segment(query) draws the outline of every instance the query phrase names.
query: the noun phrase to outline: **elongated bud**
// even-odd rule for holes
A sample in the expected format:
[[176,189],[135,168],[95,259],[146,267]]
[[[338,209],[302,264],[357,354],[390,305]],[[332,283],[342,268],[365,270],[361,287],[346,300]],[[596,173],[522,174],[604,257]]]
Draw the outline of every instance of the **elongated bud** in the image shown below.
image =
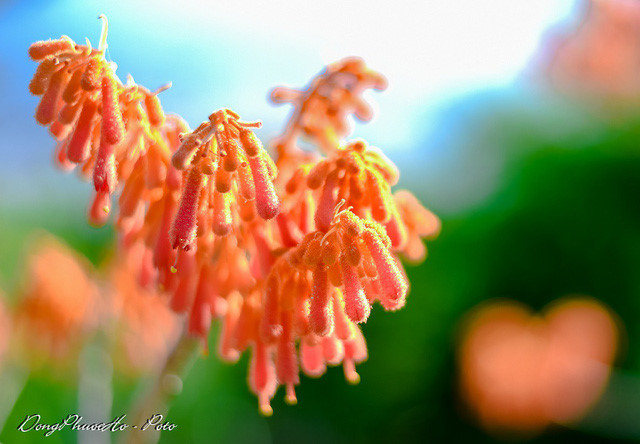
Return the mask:
[[322,337],[321,342],[324,360],[331,365],[336,365],[340,363],[344,355],[344,352],[342,344],[334,335],[330,335],[332,336]]
[[197,285],[194,302],[191,308],[188,327],[189,333],[205,340],[211,326],[211,299],[206,291],[202,291],[202,287],[206,287],[206,284],[202,281],[206,280],[206,274],[201,270],[199,277],[198,285]]
[[239,208],[239,214],[241,219],[246,222],[249,222],[255,219],[255,209],[254,202],[249,200],[245,200],[242,198],[236,200]]
[[258,396],[260,412],[265,416],[271,416],[273,411],[270,405],[270,400],[275,393],[276,387],[276,381],[275,370],[271,354],[263,343],[257,341],[254,347],[250,363],[249,380],[249,384],[252,391]]
[[334,264],[337,260],[340,254],[340,247],[335,238],[331,238],[331,236],[324,241],[322,248],[322,260],[325,265],[330,266]]
[[315,219],[315,223],[317,228],[322,231],[328,230],[333,218],[333,213],[337,202],[335,193],[338,183],[337,174],[332,173],[327,178],[316,210]]
[[167,271],[173,262],[175,253],[171,246],[169,238],[169,234],[173,219],[176,203],[171,193],[167,193],[163,199],[162,217],[160,227],[154,248],[153,255],[153,263],[155,267],[162,271]]
[[146,174],[145,179],[147,188],[151,189],[162,187],[167,178],[167,167],[164,155],[167,149],[166,145],[161,148],[157,143],[152,143],[148,148],[146,157],[147,163]]
[[333,298],[335,333],[335,337],[343,341],[352,337],[353,322],[349,319],[345,312],[344,302],[341,291],[334,291]]
[[390,205],[388,199],[390,196],[387,186],[379,175],[375,174],[368,170],[368,192],[371,203],[371,214],[375,220],[381,223],[387,222],[391,216]]
[[190,164],[197,150],[201,144],[200,140],[192,135],[185,138],[178,149],[173,155],[171,160],[174,167],[179,170],[183,170],[187,168]]
[[282,312],[281,321],[283,330],[277,346],[276,365],[276,375],[279,382],[286,385],[286,402],[291,405],[297,403],[294,386],[299,384],[299,372],[297,356],[293,333],[293,313],[289,310]]
[[56,70],[60,68],[55,58],[49,57],[44,60],[39,64],[33,77],[29,85],[30,92],[35,95],[43,95],[47,87],[51,76]]
[[75,168],[75,164],[69,161],[67,157],[67,153],[68,139],[58,143],[56,149],[54,160],[57,167],[66,172],[73,170]]
[[231,193],[221,193],[216,190],[213,190],[213,232],[219,236],[226,236],[232,230],[232,219],[230,207],[232,198]]
[[362,254],[358,246],[358,240],[355,238],[347,238],[344,243],[345,243],[344,258],[349,265],[353,267],[357,267],[360,263],[362,258]]
[[270,247],[264,232],[257,230],[253,230],[252,234],[253,236],[257,252],[257,257],[259,261],[261,272],[265,277],[268,274],[275,260],[273,253]]
[[223,167],[226,171],[231,172],[235,171],[238,167],[240,163],[239,155],[238,150],[239,148],[237,142],[234,140],[229,140],[225,146],[226,156],[224,156],[222,164]]
[[117,184],[117,177],[115,163],[115,146],[108,142],[105,135],[101,134],[100,144],[96,158],[93,176],[93,180],[96,191],[101,191],[110,193],[110,194],[114,192]]
[[299,229],[295,225],[289,218],[286,214],[280,213],[276,218],[277,224],[281,239],[283,245],[288,248],[294,247],[299,244],[302,236]]
[[305,169],[300,168],[295,171],[291,177],[287,182],[285,186],[285,191],[289,194],[293,194],[300,189],[305,177]]
[[103,70],[102,61],[96,58],[91,58],[87,64],[82,76],[81,81],[81,87],[86,91],[92,91],[98,88],[101,84],[102,70]]
[[307,176],[307,186],[311,189],[317,189],[323,185],[331,167],[331,163],[326,160],[321,160],[310,170]]
[[68,37],[64,36],[62,38],[54,40],[40,41],[33,43],[29,49],[29,56],[34,60],[41,60],[49,56],[55,55],[67,51],[71,51],[75,48],[73,42]]
[[240,351],[243,351],[249,347],[250,343],[259,341],[259,314],[256,305],[244,299],[242,305],[240,314],[234,334],[234,348]]
[[308,296],[310,292],[309,284],[306,278],[300,278],[297,283],[295,295],[296,295],[294,302],[294,329],[297,336],[302,337],[306,336],[310,333],[309,318],[309,300]]
[[230,191],[231,187],[231,182],[232,178],[232,174],[222,168],[218,168],[216,172],[215,181],[215,187],[218,192],[222,193],[226,193]]
[[329,336],[333,330],[333,313],[327,275],[324,265],[317,265],[313,272],[313,284],[310,302],[310,313],[309,318],[311,330],[319,336]]
[[279,201],[272,181],[269,176],[264,159],[261,156],[249,157],[249,160],[255,189],[256,203],[256,209],[259,216],[266,220],[274,218],[279,213]]
[[78,115],[82,107],[82,101],[78,101],[72,104],[66,102],[60,110],[58,117],[58,121],[63,124],[67,125],[73,123]]
[[240,129],[240,140],[242,144],[244,150],[246,154],[249,158],[254,157],[259,155],[264,149],[261,142],[257,136],[252,131],[245,129]]
[[181,248],[187,250],[196,237],[197,227],[197,214],[199,198],[204,182],[204,177],[197,165],[189,171],[180,202],[170,233],[170,241],[173,248]]
[[322,347],[321,343],[313,344],[303,339],[300,346],[301,350],[300,352],[301,356],[301,365],[303,370],[308,376],[315,377],[320,377],[326,370],[326,365],[324,360]]
[[56,120],[50,125],[49,130],[56,140],[60,141],[66,138],[71,129],[71,127],[62,122],[58,120]]
[[341,269],[339,261],[337,261],[331,265],[327,267],[327,272],[329,281],[334,287],[338,288],[343,285],[343,278]]
[[279,308],[280,290],[277,276],[272,272],[267,279],[264,292],[263,303],[263,313],[261,321],[260,330],[262,340],[266,343],[271,343],[282,334],[282,326],[279,319]]
[[52,122],[55,118],[59,100],[63,89],[68,79],[69,75],[65,67],[63,67],[57,71],[51,76],[46,90],[37,108],[35,116],[36,120],[42,125],[46,125]]
[[80,95],[81,81],[83,74],[82,70],[76,69],[73,73],[62,94],[62,99],[67,103],[76,103]]
[[[134,171],[125,184],[119,199],[119,213],[121,218],[133,216],[138,206],[142,202],[141,198],[145,189],[145,184],[143,175],[143,171],[134,169]],[[137,164],[141,163],[139,159]]]
[[[306,249],[304,250],[303,261],[305,265],[309,268],[314,268],[320,263],[322,251],[322,246],[321,244],[322,236],[317,233],[312,235],[308,235],[310,240],[306,244]],[[305,244],[301,244],[301,248],[302,246]]]
[[401,219],[397,209],[394,209],[391,216],[389,220],[385,225],[386,231],[391,241],[392,246],[395,250],[399,250],[403,248],[406,244],[408,240],[408,234],[407,229],[405,225]]
[[356,384],[360,382],[360,377],[356,371],[355,367],[355,363],[361,362],[367,359],[368,356],[366,342],[359,328],[354,328],[354,335],[351,339],[344,341],[344,354],[343,365],[345,377],[349,383]]
[[271,180],[271,181],[275,180],[278,175],[278,168],[273,161],[266,151],[263,150],[260,154],[260,156],[263,160],[267,168],[268,173]]
[[88,98],[84,100],[80,114],[70,141],[68,147],[68,157],[70,161],[77,163],[82,163],[90,156],[90,143],[94,120],[97,110],[97,104]]
[[365,322],[369,316],[371,307],[362,288],[357,274],[353,267],[349,264],[347,259],[343,256],[340,262],[342,271],[344,287],[344,293],[345,311],[348,317],[355,323]]
[[171,309],[179,313],[184,313],[191,307],[195,294],[197,283],[197,274],[194,273],[196,266],[196,258],[193,250],[189,251],[185,250],[179,250],[177,260],[176,266],[178,278],[178,284],[173,293],[170,304]]
[[114,145],[120,142],[124,137],[124,126],[120,110],[118,96],[119,95],[117,82],[110,70],[102,77],[102,131],[106,138],[107,142]]
[[405,297],[408,290],[408,284],[404,275],[389,251],[379,237],[373,230],[368,229],[363,232],[363,237],[375,265],[384,297],[394,301]]
[[219,340],[218,351],[221,358],[227,362],[234,362],[238,360],[240,356],[239,351],[233,346],[234,338],[234,333],[236,330],[241,309],[242,297],[237,293],[232,293],[228,299],[228,304],[223,323]]
[[241,195],[247,200],[253,200],[255,197],[255,190],[251,170],[247,162],[242,162],[238,170],[238,178],[240,189]]
[[352,174],[349,179],[349,200],[353,202],[359,202],[364,196],[366,192],[363,182],[359,178],[357,174]]
[[162,126],[165,121],[165,115],[159,100],[158,96],[155,94],[146,94],[144,100],[146,109],[150,124],[154,126]]
[[110,200],[110,196],[108,192],[99,191],[95,194],[89,211],[88,218],[90,224],[95,227],[100,227],[104,225],[108,219],[110,211],[111,204]]

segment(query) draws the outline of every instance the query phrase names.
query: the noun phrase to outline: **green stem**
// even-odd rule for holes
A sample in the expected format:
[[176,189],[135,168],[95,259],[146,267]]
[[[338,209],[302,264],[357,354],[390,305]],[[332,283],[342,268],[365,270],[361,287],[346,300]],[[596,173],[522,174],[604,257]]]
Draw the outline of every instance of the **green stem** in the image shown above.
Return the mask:
[[0,377],[0,387],[2,387],[2,396],[0,396],[0,433],[2,432],[7,421],[21,394],[29,379],[29,371],[18,365],[7,363],[1,368]]
[[[169,402],[182,391],[182,379],[190,369],[193,363],[200,344],[198,340],[190,336],[185,328],[179,340],[168,357],[164,366],[150,388],[138,401],[132,411],[131,420],[125,422],[130,425],[122,437],[121,443],[156,443],[160,437],[160,432],[155,430],[154,426],[150,426],[145,430],[140,430],[149,418],[157,414],[166,416]],[[167,420],[165,418],[161,423]]]

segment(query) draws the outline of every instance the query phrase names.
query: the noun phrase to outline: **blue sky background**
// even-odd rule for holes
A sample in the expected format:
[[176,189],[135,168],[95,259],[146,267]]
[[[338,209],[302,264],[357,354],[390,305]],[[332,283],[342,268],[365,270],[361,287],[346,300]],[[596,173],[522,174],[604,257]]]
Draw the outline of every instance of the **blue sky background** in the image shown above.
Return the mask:
[[[266,99],[274,85],[302,86],[327,63],[349,55],[363,56],[370,66],[386,75],[391,85],[386,92],[369,94],[377,111],[376,119],[368,125],[356,125],[354,135],[382,148],[403,169],[406,183],[422,183],[440,211],[458,211],[486,195],[495,172],[489,160],[484,167],[484,180],[473,171],[461,171],[449,139],[462,129],[455,125],[474,102],[489,95],[517,94],[524,88],[520,74],[536,50],[545,31],[560,22],[570,26],[578,8],[574,0],[485,0],[481,1],[447,0],[382,2],[361,0],[351,1],[300,2],[295,0],[226,2],[166,1],[140,2],[118,1],[4,1],[0,6],[0,208],[28,207],[39,201],[70,200],[89,195],[88,187],[71,175],[60,174],[51,164],[53,142],[46,130],[35,123],[33,115],[38,99],[29,95],[27,86],[36,66],[26,55],[30,42],[66,34],[80,43],[87,37],[97,45],[101,23],[96,17],[104,12],[110,20],[109,56],[118,63],[118,74],[123,80],[130,72],[137,82],[153,89],[171,80],[174,86],[161,96],[166,111],[180,113],[193,127],[215,109],[229,106],[248,120],[262,119],[265,125],[259,134],[267,142],[283,125],[290,108],[271,106]],[[460,178],[443,184],[441,179],[453,175]]]

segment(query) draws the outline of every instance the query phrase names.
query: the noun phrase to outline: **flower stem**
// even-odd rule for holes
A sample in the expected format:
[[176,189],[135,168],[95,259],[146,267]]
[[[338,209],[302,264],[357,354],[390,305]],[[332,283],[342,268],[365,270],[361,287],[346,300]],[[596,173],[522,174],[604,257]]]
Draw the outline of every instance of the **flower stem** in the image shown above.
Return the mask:
[[199,343],[198,339],[191,337],[185,328],[180,338],[167,358],[165,364],[152,385],[142,396],[132,410],[131,420],[126,422],[130,425],[122,437],[121,443],[156,443],[160,437],[160,432],[155,430],[155,426],[151,425],[145,430],[141,429],[152,416],[159,414],[165,416],[167,412],[169,402],[182,391],[182,379],[188,372],[194,362]]

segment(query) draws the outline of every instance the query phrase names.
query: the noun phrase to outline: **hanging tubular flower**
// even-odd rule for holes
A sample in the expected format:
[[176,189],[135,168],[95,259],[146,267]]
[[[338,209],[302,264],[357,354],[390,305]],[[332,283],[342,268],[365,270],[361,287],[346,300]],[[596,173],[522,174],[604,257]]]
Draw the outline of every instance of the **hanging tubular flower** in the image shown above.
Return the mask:
[[[396,309],[404,305],[409,286],[401,266],[391,251],[392,245],[382,226],[374,222],[361,219],[349,210],[343,210],[336,214],[328,232],[318,231],[308,234],[296,248],[292,250],[290,261],[293,265],[313,272],[312,281],[314,290],[318,287],[320,292],[312,307],[311,314],[313,318],[319,318],[321,327],[326,316],[324,312],[330,304],[326,301],[327,283],[342,289],[341,295],[345,305],[345,312],[351,321],[357,323],[366,321],[370,310],[370,303],[378,300],[387,309]],[[321,336],[332,330],[317,328],[314,332]]]
[[360,216],[373,219],[381,223],[389,222],[396,208],[389,188],[398,181],[399,174],[395,165],[382,154],[380,150],[367,146],[365,142],[359,140],[351,142],[336,150],[327,158],[320,160],[311,167],[305,165],[298,169],[287,183],[286,188],[290,194],[306,188],[319,191],[315,216],[315,226],[321,230],[326,230],[331,222],[334,208],[342,200]]
[[89,211],[89,221],[95,225],[105,224],[111,209],[110,197],[116,190],[118,184],[126,184],[133,167],[141,156],[149,155],[150,160],[145,167],[155,169],[160,181],[154,186],[160,186],[171,153],[166,147],[167,141],[162,129],[165,123],[165,117],[157,96],[166,86],[153,93],[135,84],[131,78],[124,86],[115,74],[115,64],[105,61],[107,26],[106,17],[102,16],[103,28],[99,46],[96,50],[87,41],[87,45],[78,45],[66,36],[58,40],[33,43],[29,50],[30,57],[40,63],[28,88],[33,94],[42,96],[36,111],[36,120],[43,125],[48,125],[51,133],[59,142],[56,152],[57,163],[65,170],[73,169],[74,164],[81,165],[80,174],[93,179],[96,192]]
[[72,353],[77,352],[82,342],[95,327],[97,322],[98,290],[90,275],[92,271],[87,261],[76,254],[50,235],[40,235],[34,243],[34,249],[28,257],[27,275],[19,292],[20,299],[14,313],[15,340],[25,345],[21,349],[28,350],[27,360],[34,366],[39,366],[45,359],[62,365]]
[[349,131],[347,116],[352,114],[362,121],[369,121],[373,115],[372,109],[360,96],[366,89],[385,90],[387,85],[386,79],[380,74],[368,68],[362,59],[355,57],[349,57],[332,64],[314,78],[306,89],[300,91],[284,87],[275,88],[271,94],[271,101],[277,104],[290,103],[295,107],[285,131],[275,144],[283,151],[292,148],[299,135],[304,135],[326,152],[330,152],[338,146],[339,142]]
[[421,238],[425,238],[429,240],[436,238],[441,230],[441,223],[438,217],[427,209],[423,207],[413,194],[406,190],[398,190],[393,196],[397,209],[389,223],[385,224],[386,229],[391,239],[398,239],[398,241],[393,243],[406,259],[411,262],[416,263],[422,262],[426,258],[427,250]]
[[[314,221],[316,229],[327,231],[334,215],[334,209],[342,202],[356,214],[365,219],[372,219],[384,225],[386,232],[390,239],[394,251],[401,251],[406,258],[414,262],[420,262],[427,254],[421,238],[436,238],[441,227],[438,218],[420,204],[416,198],[408,191],[400,191],[393,195],[390,188],[398,181],[399,173],[396,167],[378,148],[368,146],[362,139],[344,144],[326,158],[298,167],[286,182],[284,189],[293,205],[288,211],[292,212],[292,218],[297,221],[308,216],[302,212],[315,205]],[[310,192],[314,195],[309,206]]]
[[114,347],[117,358],[115,362],[124,371],[137,374],[158,370],[165,361],[170,350],[177,341],[180,331],[179,317],[167,306],[162,295],[155,291],[154,286],[149,286],[147,273],[153,273],[148,255],[150,251],[144,248],[143,244],[139,243],[123,252],[121,257],[109,266],[109,300],[115,321],[115,336]]
[[[226,108],[210,114],[208,122],[204,122],[194,131],[182,137],[182,143],[172,157],[172,165],[181,171],[190,167],[192,172],[195,167],[209,177],[209,191],[213,201],[219,204],[212,206],[216,212],[216,219],[229,219],[228,208],[231,202],[237,200],[237,196],[219,196],[233,190],[235,195],[240,194],[243,201],[254,201],[256,213],[263,219],[272,219],[278,214],[279,202],[273,182],[277,173],[276,167],[251,129],[262,126],[260,122],[250,123],[240,121],[237,114]],[[226,227],[218,230],[224,233],[229,232]],[[186,246],[181,244],[182,249]]]

